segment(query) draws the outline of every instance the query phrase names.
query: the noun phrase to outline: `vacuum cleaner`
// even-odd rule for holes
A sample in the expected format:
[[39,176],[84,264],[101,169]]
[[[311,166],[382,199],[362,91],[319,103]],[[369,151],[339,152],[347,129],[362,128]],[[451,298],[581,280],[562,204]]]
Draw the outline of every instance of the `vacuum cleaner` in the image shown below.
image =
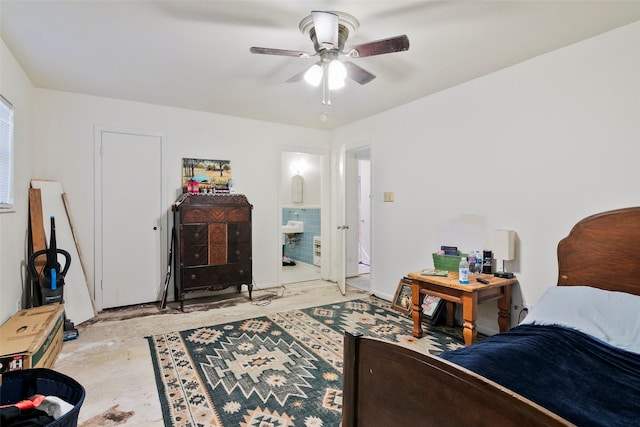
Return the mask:
[[[49,248],[37,251],[29,257],[28,264],[34,282],[39,283],[42,299],[42,305],[64,303],[63,293],[65,282],[65,276],[69,269],[71,261],[71,256],[67,251],[57,248],[55,226],[55,218],[51,215],[51,227]],[[78,337],[78,331],[70,320],[64,314],[64,323],[63,340],[67,341]],[[35,261],[38,257],[46,254],[46,262],[42,269],[42,275],[40,275],[36,268]],[[63,268],[58,260],[58,254],[62,255],[65,259],[64,264]]]

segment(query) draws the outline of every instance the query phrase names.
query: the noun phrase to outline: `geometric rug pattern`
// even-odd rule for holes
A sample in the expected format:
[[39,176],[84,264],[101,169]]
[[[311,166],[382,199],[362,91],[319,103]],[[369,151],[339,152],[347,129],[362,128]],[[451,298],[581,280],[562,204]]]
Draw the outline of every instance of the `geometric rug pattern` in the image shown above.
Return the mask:
[[462,337],[424,325],[425,335],[418,340],[411,335],[412,321],[408,316],[391,309],[387,301],[372,296],[361,299],[290,311],[234,322],[147,337],[153,362],[165,426],[276,427],[314,427],[341,426],[342,396],[343,337],[345,331],[358,330],[364,334],[433,354],[462,347]]

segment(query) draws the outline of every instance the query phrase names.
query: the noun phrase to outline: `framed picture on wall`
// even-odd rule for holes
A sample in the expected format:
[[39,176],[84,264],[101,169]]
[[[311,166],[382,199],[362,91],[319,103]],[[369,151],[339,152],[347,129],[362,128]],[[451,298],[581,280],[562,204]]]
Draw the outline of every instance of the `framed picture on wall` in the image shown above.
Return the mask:
[[409,314],[411,310],[412,289],[411,280],[405,277],[400,280],[394,298],[392,302],[392,308],[405,314]]
[[230,160],[197,159],[195,158],[182,158],[182,189],[184,194],[188,192],[190,182],[197,182],[197,188],[199,193],[230,193],[231,171]]

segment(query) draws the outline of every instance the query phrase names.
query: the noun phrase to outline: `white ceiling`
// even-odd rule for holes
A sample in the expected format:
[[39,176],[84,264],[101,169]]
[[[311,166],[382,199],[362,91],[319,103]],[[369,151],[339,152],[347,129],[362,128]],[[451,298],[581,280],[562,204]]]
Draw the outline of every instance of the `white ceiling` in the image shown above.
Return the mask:
[[[1,36],[36,87],[164,105],[321,129],[331,129],[358,120],[640,19],[640,0],[504,1],[306,1],[178,0],[156,1],[130,0],[0,0]],[[255,46],[307,51],[313,51],[312,44],[298,29],[299,22],[313,10],[336,10],[351,14],[360,21],[360,29],[347,40],[347,46],[404,34],[410,38],[409,51],[352,60],[378,76],[374,81],[362,86],[350,80],[344,89],[332,93],[332,106],[322,106],[321,88],[312,88],[303,82],[285,83],[287,79],[312,65],[316,60],[251,54],[248,48]]]

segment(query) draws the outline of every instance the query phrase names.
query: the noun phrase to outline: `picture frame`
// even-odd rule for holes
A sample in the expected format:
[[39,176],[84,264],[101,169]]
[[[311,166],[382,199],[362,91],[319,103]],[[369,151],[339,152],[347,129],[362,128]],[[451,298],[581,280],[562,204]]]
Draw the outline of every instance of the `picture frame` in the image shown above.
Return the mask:
[[187,194],[189,181],[198,181],[198,192],[205,193],[229,193],[231,185],[231,164],[230,160],[203,159],[193,158],[182,158],[182,192]]
[[404,314],[410,314],[412,306],[412,282],[409,278],[403,277],[398,284],[392,303],[392,308]]
[[423,321],[431,325],[435,324],[439,317],[442,310],[444,306],[444,301],[442,298],[426,294],[423,299],[421,306],[423,313]]

